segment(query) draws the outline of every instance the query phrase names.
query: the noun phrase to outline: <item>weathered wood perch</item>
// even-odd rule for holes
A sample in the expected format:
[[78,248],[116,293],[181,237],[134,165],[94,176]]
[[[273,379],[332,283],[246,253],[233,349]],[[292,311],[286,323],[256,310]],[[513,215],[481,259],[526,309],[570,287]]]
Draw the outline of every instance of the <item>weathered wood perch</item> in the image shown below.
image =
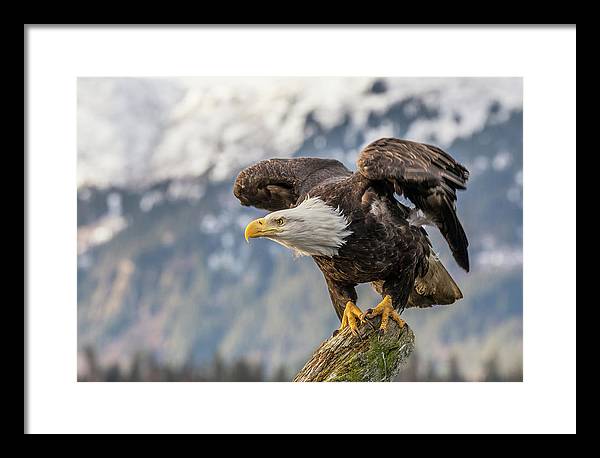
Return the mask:
[[360,325],[359,337],[353,336],[349,328],[328,339],[316,350],[311,358],[294,378],[293,382],[372,381],[391,381],[398,373],[414,349],[415,335],[406,323],[401,330],[394,320],[389,321],[387,332],[383,336],[379,335],[380,316]]

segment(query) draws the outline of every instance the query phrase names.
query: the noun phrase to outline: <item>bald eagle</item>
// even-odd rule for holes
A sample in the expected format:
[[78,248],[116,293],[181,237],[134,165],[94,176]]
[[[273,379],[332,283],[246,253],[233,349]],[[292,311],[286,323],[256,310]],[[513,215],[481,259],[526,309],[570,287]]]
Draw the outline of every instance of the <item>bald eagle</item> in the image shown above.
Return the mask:
[[[266,216],[250,222],[245,229],[245,239],[260,237],[272,240],[292,250],[298,255],[311,256],[324,275],[333,306],[341,323],[340,330],[349,327],[354,335],[366,318],[381,316],[380,332],[384,334],[390,318],[404,327],[400,314],[407,307],[427,307],[438,304],[450,304],[463,297],[459,288],[435,254],[423,224],[435,225],[446,240],[457,263],[465,270],[469,271],[468,240],[456,213],[456,190],[465,190],[469,171],[439,147],[395,138],[382,138],[368,145],[359,154],[356,172],[352,172],[337,160],[313,158],[272,159],[259,162],[241,171],[235,181],[233,192],[241,204],[271,211]],[[383,300],[375,307],[363,313],[357,306],[356,285],[370,282]],[[414,208],[403,204],[396,198],[396,194],[412,201]]]

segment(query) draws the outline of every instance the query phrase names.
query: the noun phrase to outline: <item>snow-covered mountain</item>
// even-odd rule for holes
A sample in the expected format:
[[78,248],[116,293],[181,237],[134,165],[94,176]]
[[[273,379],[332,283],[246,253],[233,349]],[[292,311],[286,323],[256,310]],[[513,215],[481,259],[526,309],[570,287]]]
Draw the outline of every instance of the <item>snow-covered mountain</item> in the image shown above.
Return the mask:
[[[78,83],[78,249],[79,348],[92,346],[102,360],[127,362],[137,351],[151,351],[163,360],[177,365],[189,360],[201,363],[219,351],[224,357],[245,356],[261,361],[270,369],[282,364],[295,369],[335,326],[335,318],[320,274],[309,259],[293,260],[283,248],[269,243],[243,244],[242,228],[259,211],[241,207],[230,191],[233,180],[241,168],[260,159],[272,157],[317,156],[338,158],[351,168],[361,147],[380,137],[393,136],[434,143],[446,149],[472,172],[468,191],[459,195],[459,213],[469,236],[474,269],[468,276],[455,269],[445,245],[432,228],[435,246],[465,291],[465,300],[448,308],[405,312],[421,343],[417,346],[423,359],[443,366],[454,355],[476,380],[485,360],[494,352],[507,368],[520,363],[522,339],[522,81],[517,78],[175,78],[153,79],[127,78],[81,78]],[[375,296],[365,287],[361,291],[365,304]]]
[[[175,79],[80,78],[78,85],[78,185],[145,185],[163,179],[201,175],[211,169],[211,177],[218,180],[226,179],[242,167],[258,160],[275,155],[285,157],[300,153],[307,138],[314,138],[317,148],[352,163],[356,154],[356,137],[370,139],[401,134],[407,138],[433,142],[447,148],[458,138],[467,138],[483,129],[488,122],[502,122],[522,106],[521,79],[469,78],[443,79],[436,78],[375,80],[371,78],[188,78]],[[349,124],[341,141],[327,149],[327,137],[319,135],[345,123]],[[407,124],[398,126],[387,116],[400,102]]]

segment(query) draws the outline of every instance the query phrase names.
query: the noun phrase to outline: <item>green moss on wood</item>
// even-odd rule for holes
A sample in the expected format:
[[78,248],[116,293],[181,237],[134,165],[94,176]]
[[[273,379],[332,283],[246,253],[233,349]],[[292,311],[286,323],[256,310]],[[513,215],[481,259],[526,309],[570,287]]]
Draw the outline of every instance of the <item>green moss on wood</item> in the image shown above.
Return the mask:
[[414,348],[414,335],[408,326],[400,330],[394,323],[382,337],[378,333],[378,324],[375,320],[369,325],[365,325],[362,329],[360,338],[352,336],[349,330],[323,343],[296,377],[294,381],[391,381],[406,362]]

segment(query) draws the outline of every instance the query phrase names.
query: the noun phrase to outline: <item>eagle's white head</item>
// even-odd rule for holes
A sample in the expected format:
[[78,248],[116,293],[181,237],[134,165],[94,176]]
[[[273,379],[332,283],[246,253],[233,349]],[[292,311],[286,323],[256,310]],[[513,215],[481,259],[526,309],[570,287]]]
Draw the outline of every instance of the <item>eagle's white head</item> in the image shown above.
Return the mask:
[[289,209],[277,211],[249,223],[245,231],[245,237],[247,241],[251,238],[263,237],[274,241],[293,250],[298,255],[311,256],[315,255],[331,257],[337,255],[339,250],[346,242],[346,238],[352,233],[348,228],[349,222],[339,209],[329,206],[317,197],[309,197],[296,207]]

